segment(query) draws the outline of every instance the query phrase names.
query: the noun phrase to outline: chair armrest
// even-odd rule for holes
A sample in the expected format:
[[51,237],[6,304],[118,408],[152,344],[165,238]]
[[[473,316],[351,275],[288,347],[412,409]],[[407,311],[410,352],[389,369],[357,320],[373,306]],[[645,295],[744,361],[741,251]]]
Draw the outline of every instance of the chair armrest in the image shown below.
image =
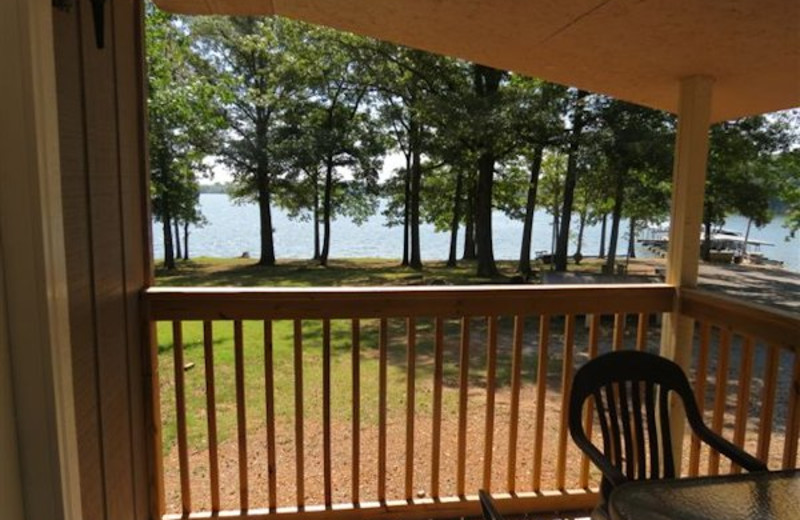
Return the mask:
[[768,471],[767,465],[762,461],[751,455],[711,430],[703,423],[695,424],[690,422],[695,434],[702,440],[714,449],[727,457],[735,463],[750,472]]

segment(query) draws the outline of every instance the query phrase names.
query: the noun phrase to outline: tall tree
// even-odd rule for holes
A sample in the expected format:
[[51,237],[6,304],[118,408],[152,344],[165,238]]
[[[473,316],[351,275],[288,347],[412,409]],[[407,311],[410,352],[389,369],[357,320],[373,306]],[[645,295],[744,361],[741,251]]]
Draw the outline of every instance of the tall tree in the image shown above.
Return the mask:
[[148,3],[146,7],[146,42],[147,46],[149,147],[151,172],[152,209],[155,218],[161,222],[164,239],[164,264],[167,269],[175,268],[173,228],[197,213],[198,192],[197,175],[205,170],[204,159],[216,150],[215,141],[221,123],[214,89],[203,75],[199,74],[190,52],[191,40],[178,18],[163,12]]
[[209,75],[214,77],[225,102],[225,114],[228,131],[224,133],[220,153],[221,159],[231,170],[233,177],[232,195],[238,200],[258,202],[259,211],[260,245],[259,265],[275,265],[272,213],[274,191],[280,187],[280,180],[287,170],[284,148],[292,142],[293,134],[289,119],[297,103],[307,99],[310,89],[303,74],[311,65],[305,61],[305,25],[278,18],[231,17],[198,19],[191,26],[196,42],[197,55],[203,61]]
[[[322,246],[317,255],[318,240],[315,240],[315,257],[325,266],[329,258],[331,239],[331,222],[337,212],[350,215],[359,222],[374,211],[378,174],[384,153],[383,139],[371,107],[369,85],[363,78],[364,68],[359,61],[359,55],[350,50],[362,43],[362,39],[351,36],[342,36],[326,29],[316,29],[307,33],[308,43],[305,59],[319,65],[307,69],[305,82],[310,86],[310,98],[298,112],[295,143],[300,143],[300,149],[290,144],[287,148],[291,156],[286,160],[290,163],[299,159],[299,166],[310,178],[309,184],[313,191],[313,209],[316,238],[320,221],[323,227]],[[279,200],[298,196],[292,183],[288,183]],[[304,185],[299,196],[306,199]],[[320,187],[322,192],[321,207],[319,193]]]
[[465,174],[466,196],[464,216],[465,223],[464,230],[464,244],[462,258],[465,260],[475,260],[477,257],[477,251],[475,231],[475,225],[477,182],[477,176],[473,167],[469,174]]
[[554,267],[556,271],[565,271],[567,267],[567,253],[574,198],[574,194],[577,181],[578,167],[578,156],[583,128],[586,123],[586,115],[583,105],[588,92],[577,90],[572,101],[571,126],[567,146],[567,164],[565,182],[563,193],[560,226],[554,258]]
[[711,127],[709,156],[705,191],[703,220],[704,238],[701,253],[704,260],[710,260],[712,226],[723,224],[727,214],[737,212],[761,224],[767,223],[771,218],[769,211],[770,200],[777,194],[779,183],[768,167],[773,155],[787,149],[792,140],[786,119],[778,116],[773,117],[757,116],[717,124]]
[[508,87],[509,73],[474,63],[469,69],[471,82],[469,91],[464,91],[452,113],[455,119],[446,127],[458,133],[460,141],[475,156],[476,183],[467,189],[468,196],[474,194],[474,201],[469,201],[468,208],[474,203],[474,227],[477,258],[477,276],[492,277],[498,273],[494,257],[492,225],[493,194],[495,174],[501,161],[507,159],[519,144],[517,121],[514,117],[516,96],[513,90]]
[[510,86],[518,92],[518,108],[516,116],[520,121],[521,161],[528,170],[528,180],[524,181],[526,186],[524,204],[524,210],[519,217],[523,219],[523,226],[518,267],[520,273],[527,275],[531,273],[531,251],[534,215],[536,210],[539,180],[544,152],[547,147],[557,146],[562,140],[564,132],[563,114],[565,107],[567,88],[522,76],[512,76]]
[[605,155],[609,174],[609,181],[613,202],[611,213],[611,228],[605,269],[609,272],[613,272],[618,246],[621,222],[628,192],[627,187],[631,181],[632,171],[651,173],[660,178],[668,177],[670,172],[672,135],[674,124],[672,118],[662,112],[599,96],[596,100],[598,141]]
[[539,183],[539,205],[543,207],[552,217],[551,231],[552,235],[550,254],[554,253],[559,229],[559,220],[562,203],[562,197],[564,182],[566,176],[567,158],[563,153],[556,151],[545,154],[542,164],[542,171]]
[[402,152],[405,159],[406,167],[395,172],[403,176],[402,185],[405,189],[393,191],[395,196],[403,196],[402,204],[391,204],[389,210],[403,210],[402,218],[392,218],[390,222],[402,222],[404,226],[403,264],[421,270],[422,264],[420,236],[421,212],[421,195],[424,172],[437,168],[436,164],[426,164],[432,157],[432,137],[436,135],[435,127],[443,127],[443,121],[455,97],[450,95],[456,87],[458,72],[464,66],[455,60],[411,49],[381,43],[371,47],[364,62],[369,64],[370,75],[379,94],[381,110],[386,127],[396,150]]
[[665,146],[662,152],[660,165],[654,158],[650,166],[629,171],[625,189],[625,202],[624,215],[629,219],[628,228],[628,257],[635,257],[635,242],[638,230],[647,225],[661,223],[668,218],[671,189],[670,154],[669,147]]

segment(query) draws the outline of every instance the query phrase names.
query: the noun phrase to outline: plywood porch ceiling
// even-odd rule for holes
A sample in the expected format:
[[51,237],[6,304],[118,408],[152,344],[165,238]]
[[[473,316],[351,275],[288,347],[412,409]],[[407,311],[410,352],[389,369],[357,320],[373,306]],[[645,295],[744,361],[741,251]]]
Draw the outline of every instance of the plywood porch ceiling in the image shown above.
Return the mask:
[[678,78],[694,75],[706,75],[715,78],[711,120],[717,121],[800,106],[800,0],[154,0],[163,10],[191,14],[275,14],[518,72],[672,112],[677,108]]

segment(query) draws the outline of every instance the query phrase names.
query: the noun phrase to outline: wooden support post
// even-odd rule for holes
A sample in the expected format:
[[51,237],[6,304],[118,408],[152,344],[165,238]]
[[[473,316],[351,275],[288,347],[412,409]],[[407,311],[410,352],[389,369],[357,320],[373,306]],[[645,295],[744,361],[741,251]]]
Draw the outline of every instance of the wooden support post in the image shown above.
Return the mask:
[[[678,115],[678,126],[675,149],[670,227],[666,282],[678,288],[693,288],[697,285],[700,248],[700,234],[709,139],[712,79],[704,76],[693,76],[682,79],[680,83]],[[677,301],[671,315],[666,315],[662,328],[661,355],[674,360],[686,370],[690,365],[694,323],[692,319],[680,316]],[[672,401],[670,419],[676,472],[680,472],[685,418],[681,406]]]
[[1,373],[10,379],[0,386],[3,426],[0,430],[0,515],[4,518],[45,518],[57,520],[82,518],[75,420],[65,251],[61,197],[60,164],[52,12],[51,2],[29,2],[25,0],[0,1],[0,62],[4,63],[0,83],[0,267],[3,283],[0,289],[4,318],[0,323],[0,358],[5,364]]

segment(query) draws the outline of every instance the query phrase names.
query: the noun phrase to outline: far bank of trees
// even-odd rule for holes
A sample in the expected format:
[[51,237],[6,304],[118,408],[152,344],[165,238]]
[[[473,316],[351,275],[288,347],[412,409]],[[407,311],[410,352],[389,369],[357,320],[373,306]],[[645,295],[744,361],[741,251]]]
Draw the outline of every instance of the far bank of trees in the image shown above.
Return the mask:
[[[534,212],[541,207],[552,215],[554,268],[566,270],[570,242],[576,245],[575,261],[585,254],[600,254],[612,268],[623,236],[627,233],[631,253],[636,230],[668,216],[675,120],[668,114],[487,67],[277,18],[224,18],[180,19],[147,7],[147,31],[153,212],[164,234],[166,268],[174,267],[175,256],[189,258],[189,226],[204,222],[197,208],[200,179],[216,161],[233,173],[232,197],[259,204],[260,265],[275,264],[272,212],[276,206],[313,227],[314,247],[309,256],[326,265],[332,241],[348,239],[332,235],[331,220],[340,216],[360,221],[374,215],[382,198],[388,225],[402,226],[401,264],[421,269],[420,226],[425,222],[451,234],[448,265],[474,258],[479,276],[496,275],[491,215],[495,208],[523,222],[518,269],[523,276],[531,272],[531,242]],[[761,226],[771,218],[768,201],[780,192],[789,208],[791,225],[800,227],[800,161],[788,116],[757,117],[718,124],[712,130],[704,226],[720,225],[727,213],[738,212]],[[601,223],[604,233],[600,251],[583,252],[583,229]],[[401,155],[404,163],[387,178],[378,178],[387,154]],[[463,251],[457,251],[458,236],[463,236]],[[619,229],[624,218],[629,229]]]

